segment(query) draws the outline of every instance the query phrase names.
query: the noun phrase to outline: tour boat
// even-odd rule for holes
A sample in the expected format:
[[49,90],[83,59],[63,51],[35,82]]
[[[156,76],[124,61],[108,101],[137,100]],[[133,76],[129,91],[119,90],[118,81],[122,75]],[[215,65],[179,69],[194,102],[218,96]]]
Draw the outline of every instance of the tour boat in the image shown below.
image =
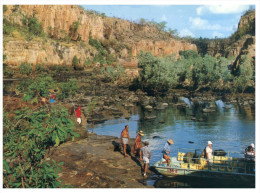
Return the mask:
[[178,152],[178,157],[171,157],[171,162],[169,166],[165,166],[167,165],[161,163],[166,160],[163,159],[156,162],[152,167],[159,173],[164,176],[169,177],[182,177],[186,176],[191,177],[199,177],[212,178],[216,179],[216,178],[225,180],[226,179],[233,179],[255,181],[255,163],[250,163],[245,161],[244,158],[237,158],[226,156],[213,156],[213,162],[211,166],[209,166],[206,159],[201,157],[194,158],[192,157],[185,157],[186,153]]

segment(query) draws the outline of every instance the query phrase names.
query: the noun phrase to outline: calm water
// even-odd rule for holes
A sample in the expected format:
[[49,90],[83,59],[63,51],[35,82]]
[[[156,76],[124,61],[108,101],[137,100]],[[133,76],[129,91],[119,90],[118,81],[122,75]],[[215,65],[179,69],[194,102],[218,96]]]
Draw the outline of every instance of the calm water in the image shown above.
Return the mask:
[[[101,135],[107,135],[119,137],[123,128],[127,123],[129,126],[129,133],[131,138],[135,138],[137,130],[141,130],[145,133],[141,141],[149,141],[152,155],[151,162],[151,166],[162,157],[161,151],[167,139],[171,138],[174,140],[175,144],[171,146],[171,155],[176,157],[179,147],[183,153],[184,152],[192,151],[194,149],[199,149],[200,153],[210,139],[213,143],[213,149],[222,149],[226,151],[232,151],[231,156],[238,157],[243,157],[243,150],[251,143],[255,143],[255,113],[250,106],[240,106],[237,104],[225,104],[222,100],[215,101],[216,108],[216,112],[208,113],[203,113],[201,110],[211,104],[204,103],[201,105],[195,105],[186,98],[179,98],[179,100],[184,102],[190,107],[186,108],[177,108],[176,105],[170,105],[164,110],[150,112],[141,110],[136,114],[131,116],[130,120],[122,119],[118,119],[106,121],[104,124],[97,125],[93,130],[94,133]],[[149,115],[156,115],[156,119],[148,121],[143,119],[144,117]],[[230,109],[223,109],[224,105],[230,107]],[[191,120],[192,117],[195,118],[200,121]],[[160,138],[152,138],[155,136],[160,136]],[[195,142],[190,144],[189,141]]]

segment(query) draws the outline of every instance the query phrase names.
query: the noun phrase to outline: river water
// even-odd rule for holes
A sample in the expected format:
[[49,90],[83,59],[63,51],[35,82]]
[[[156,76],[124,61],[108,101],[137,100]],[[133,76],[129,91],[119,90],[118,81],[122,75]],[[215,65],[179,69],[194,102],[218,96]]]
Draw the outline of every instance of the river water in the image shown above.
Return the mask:
[[[203,102],[194,104],[187,98],[180,97],[178,102],[186,103],[187,107],[178,107],[176,104],[172,104],[163,110],[154,110],[151,112],[141,109],[135,114],[131,116],[129,120],[123,118],[119,119],[109,120],[102,124],[96,125],[92,131],[99,135],[106,135],[120,137],[121,132],[125,125],[129,125],[129,133],[131,138],[135,138],[137,131],[142,130],[144,134],[141,141],[149,141],[152,157],[149,163],[152,165],[163,157],[161,152],[166,141],[171,138],[176,143],[171,146],[171,156],[177,156],[177,151],[186,152],[193,152],[195,148],[200,153],[210,139],[213,143],[213,149],[221,149],[232,152],[229,156],[238,157],[243,157],[244,149],[251,143],[255,143],[255,114],[253,106],[241,106],[237,103],[227,104],[220,100],[218,100],[212,103]],[[203,113],[202,109],[214,104],[216,111],[209,113]],[[150,115],[155,115],[157,118],[150,120],[146,120],[143,118]],[[179,187],[193,187],[195,186],[188,183],[188,185],[179,185]],[[152,178],[146,182],[150,184],[155,182]]]

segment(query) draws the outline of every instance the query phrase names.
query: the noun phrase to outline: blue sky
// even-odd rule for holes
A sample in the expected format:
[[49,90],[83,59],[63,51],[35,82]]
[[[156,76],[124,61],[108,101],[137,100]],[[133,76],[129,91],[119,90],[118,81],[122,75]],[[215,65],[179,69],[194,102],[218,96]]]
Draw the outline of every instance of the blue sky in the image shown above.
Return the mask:
[[137,21],[141,18],[148,20],[153,20],[159,22],[166,21],[167,23],[166,28],[177,29],[181,37],[185,36],[200,37],[212,38],[217,37],[221,38],[230,36],[237,28],[238,23],[240,18],[246,9],[247,10],[251,5],[242,5],[230,4],[228,5],[83,5],[84,9],[89,9],[104,13],[109,17],[116,17],[133,21]]

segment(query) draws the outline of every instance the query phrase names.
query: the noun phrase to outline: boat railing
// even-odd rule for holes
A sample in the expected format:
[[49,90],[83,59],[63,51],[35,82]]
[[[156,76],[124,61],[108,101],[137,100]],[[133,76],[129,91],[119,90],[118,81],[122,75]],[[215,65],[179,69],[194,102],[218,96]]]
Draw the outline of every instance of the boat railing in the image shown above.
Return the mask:
[[[178,151],[177,161],[182,162],[181,168],[196,169],[194,170],[200,169],[204,170],[207,169],[213,171],[226,172],[239,173],[250,174],[254,174],[255,172],[255,163],[252,161],[245,160],[245,158],[239,157],[240,158],[235,157],[231,157],[230,154],[242,154],[239,152],[227,152],[226,156],[213,156],[213,161],[208,164],[207,160],[199,154],[196,153],[197,149],[195,151],[195,155],[194,153],[192,157],[186,155],[189,152],[182,152],[186,150],[189,150],[187,151],[193,150],[194,152],[194,149],[184,148],[179,148]],[[209,168],[204,168],[207,167]]]

